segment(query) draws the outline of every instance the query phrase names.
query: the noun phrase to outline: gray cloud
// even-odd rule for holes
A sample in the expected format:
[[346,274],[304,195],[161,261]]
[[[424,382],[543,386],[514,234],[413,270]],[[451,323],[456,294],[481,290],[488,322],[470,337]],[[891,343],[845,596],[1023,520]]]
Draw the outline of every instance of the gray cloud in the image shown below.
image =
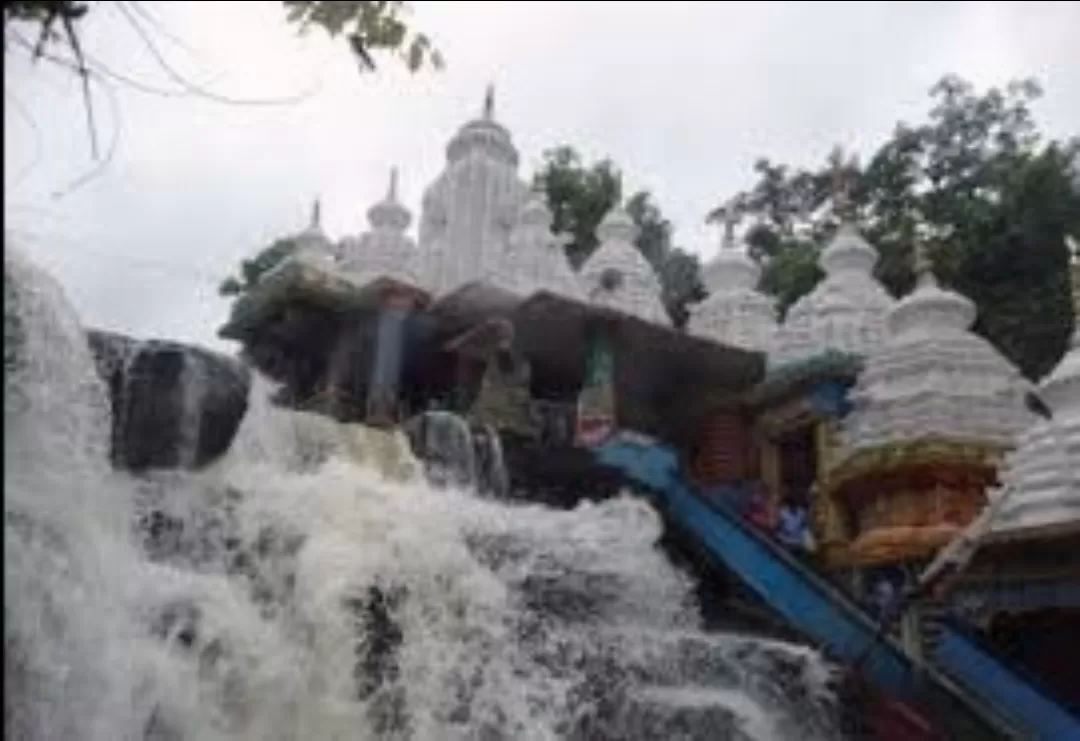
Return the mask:
[[[319,93],[296,106],[226,106],[191,97],[155,98],[114,85],[121,115],[113,116],[105,96],[96,96],[104,144],[120,124],[117,154],[103,175],[60,201],[49,196],[91,166],[78,87],[70,77],[9,58],[4,90],[35,118],[39,138],[12,104],[5,107],[5,215],[11,238],[58,274],[88,323],[144,335],[170,336],[213,344],[228,305],[216,297],[216,282],[273,237],[303,226],[312,198],[321,194],[328,229],[334,237],[362,230],[367,206],[383,193],[390,166],[401,166],[403,196],[417,209],[420,192],[442,167],[444,143],[460,124],[477,113],[486,82],[498,85],[497,117],[511,128],[529,170],[545,148],[565,141],[591,156],[610,156],[625,169],[629,187],[650,187],[678,228],[679,243],[704,255],[712,254],[714,240],[701,218],[719,199],[751,182],[750,164],[760,154],[795,163],[817,163],[836,142],[866,150],[888,135],[896,119],[921,117],[928,87],[946,71],[985,85],[1036,74],[1048,90],[1037,112],[1051,135],[1077,134],[1080,120],[1080,54],[1073,35],[1080,22],[1077,3],[510,3],[416,2],[415,21],[435,35],[450,64],[445,73],[412,77],[389,66],[377,76],[361,77],[344,47],[314,33],[301,40],[285,23],[278,3],[147,3],[192,51],[162,39],[161,49],[187,76],[237,98],[286,95],[319,83]],[[170,84],[119,15],[106,5],[85,31],[88,47],[108,64],[161,86]],[[41,159],[18,184],[13,178],[33,160],[36,147]]]

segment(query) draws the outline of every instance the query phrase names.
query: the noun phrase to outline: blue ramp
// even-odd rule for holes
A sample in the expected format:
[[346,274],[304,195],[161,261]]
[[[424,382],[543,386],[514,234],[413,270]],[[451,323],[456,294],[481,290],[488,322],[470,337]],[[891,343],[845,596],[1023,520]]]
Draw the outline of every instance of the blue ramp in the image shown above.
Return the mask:
[[959,738],[1036,738],[1056,741],[1080,738],[1080,721],[974,642],[947,625],[934,659],[943,671],[913,661],[893,639],[878,637],[878,626],[855,601],[750,526],[722,503],[705,500],[682,476],[676,454],[671,449],[631,433],[619,433],[594,450],[599,462],[618,469],[652,493],[669,521],[733,573],[791,625],[823,647],[834,660],[849,664],[861,661],[862,673],[891,697],[930,709]]

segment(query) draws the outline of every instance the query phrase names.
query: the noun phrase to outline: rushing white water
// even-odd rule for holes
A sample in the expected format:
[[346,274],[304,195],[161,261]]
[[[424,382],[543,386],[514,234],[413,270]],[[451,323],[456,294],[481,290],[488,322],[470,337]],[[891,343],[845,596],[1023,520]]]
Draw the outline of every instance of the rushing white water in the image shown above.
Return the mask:
[[105,388],[97,377],[82,329],[55,282],[8,249],[5,260],[5,478],[5,738],[81,740],[278,739],[657,739],[830,737],[825,667],[813,653],[785,644],[701,632],[689,582],[656,548],[661,525],[650,506],[629,496],[564,512],[506,503],[380,474],[371,463],[379,448],[350,450],[342,427],[323,417],[277,410],[266,403],[266,383],[253,383],[251,406],[228,456],[206,470],[134,478],[108,468],[109,414]]

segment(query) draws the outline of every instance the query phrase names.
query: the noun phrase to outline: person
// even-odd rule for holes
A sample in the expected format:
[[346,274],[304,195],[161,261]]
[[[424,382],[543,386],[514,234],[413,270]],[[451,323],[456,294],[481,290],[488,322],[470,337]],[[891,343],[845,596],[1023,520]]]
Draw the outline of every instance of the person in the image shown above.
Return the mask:
[[777,538],[784,545],[793,550],[804,550],[807,545],[808,533],[807,512],[805,507],[788,497],[784,501],[778,513],[777,530]]
[[877,613],[879,620],[883,622],[889,618],[897,598],[897,590],[894,581],[886,575],[882,575],[875,583],[872,592],[871,598]]
[[752,487],[744,508],[745,518],[748,522],[766,532],[771,529],[768,498],[763,486],[755,483]]

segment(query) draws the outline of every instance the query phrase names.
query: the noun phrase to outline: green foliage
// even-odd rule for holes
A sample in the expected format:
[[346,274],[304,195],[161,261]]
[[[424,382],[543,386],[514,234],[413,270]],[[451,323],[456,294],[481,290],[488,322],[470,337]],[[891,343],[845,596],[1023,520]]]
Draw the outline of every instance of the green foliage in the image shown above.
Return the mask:
[[[544,162],[533,178],[533,186],[545,193],[553,215],[553,230],[571,237],[566,247],[568,258],[575,269],[579,268],[598,246],[595,232],[606,213],[620,202],[622,194],[622,173],[610,160],[605,159],[586,166],[576,150],[568,146],[561,146],[544,152]],[[655,269],[663,287],[663,300],[676,325],[682,327],[688,317],[687,304],[704,298],[705,291],[700,278],[700,264],[697,258],[672,244],[672,223],[664,217],[649,191],[638,191],[626,201],[626,210],[638,229],[635,245]]]
[[407,3],[400,1],[283,0],[289,22],[299,24],[302,33],[313,26],[322,27],[332,38],[344,34],[362,70],[375,70],[372,52],[395,52],[410,71],[415,72],[426,65],[439,70],[445,65],[441,53],[433,47],[431,39],[425,34],[411,31],[402,16],[408,12]]
[[543,164],[533,179],[533,187],[544,192],[553,215],[553,231],[570,236],[571,240],[565,248],[571,263],[576,270],[598,246],[595,230],[606,213],[620,201],[622,190],[621,174],[610,160],[602,160],[586,168],[576,150],[567,145],[545,151]]
[[[1046,373],[1062,354],[1072,326],[1067,273],[1067,237],[1080,235],[1080,193],[1073,170],[1080,150],[1080,140],[1043,142],[1029,107],[1042,92],[1034,81],[1020,81],[979,94],[960,78],[946,77],[931,89],[933,103],[926,121],[917,127],[899,123],[890,138],[871,154],[864,166],[854,162],[842,166],[849,176],[851,208],[861,228],[882,254],[876,274],[895,296],[908,292],[913,284],[911,252],[916,241],[928,240],[939,279],[977,302],[980,314],[975,329],[997,345],[1033,379]],[[751,223],[747,238],[752,256],[765,263],[762,288],[778,297],[782,310],[813,288],[820,276],[816,263],[818,250],[836,226],[832,185],[839,160],[835,151],[819,169],[796,169],[762,159],[755,164],[756,185],[741,195]]]
[[260,281],[261,277],[279,264],[296,250],[296,242],[291,238],[276,239],[270,246],[260,251],[253,259],[241,261],[239,276],[231,276],[222,282],[218,289],[221,296],[238,296],[248,291]]
[[[354,1],[328,0],[283,0],[288,22],[299,26],[302,33],[314,26],[322,28],[333,38],[344,34],[363,71],[375,70],[374,53],[394,53],[413,73],[426,66],[436,69],[444,68],[445,61],[428,35],[411,29],[405,18],[409,11],[409,5],[401,0]],[[77,61],[83,64],[74,22],[81,19],[91,10],[102,6],[99,2],[80,2],[76,0],[16,0],[4,3],[4,21],[19,21],[34,25],[39,39],[34,49],[35,58],[42,57],[48,44],[55,41],[66,40]],[[59,23],[65,32],[62,37],[54,28]]]

